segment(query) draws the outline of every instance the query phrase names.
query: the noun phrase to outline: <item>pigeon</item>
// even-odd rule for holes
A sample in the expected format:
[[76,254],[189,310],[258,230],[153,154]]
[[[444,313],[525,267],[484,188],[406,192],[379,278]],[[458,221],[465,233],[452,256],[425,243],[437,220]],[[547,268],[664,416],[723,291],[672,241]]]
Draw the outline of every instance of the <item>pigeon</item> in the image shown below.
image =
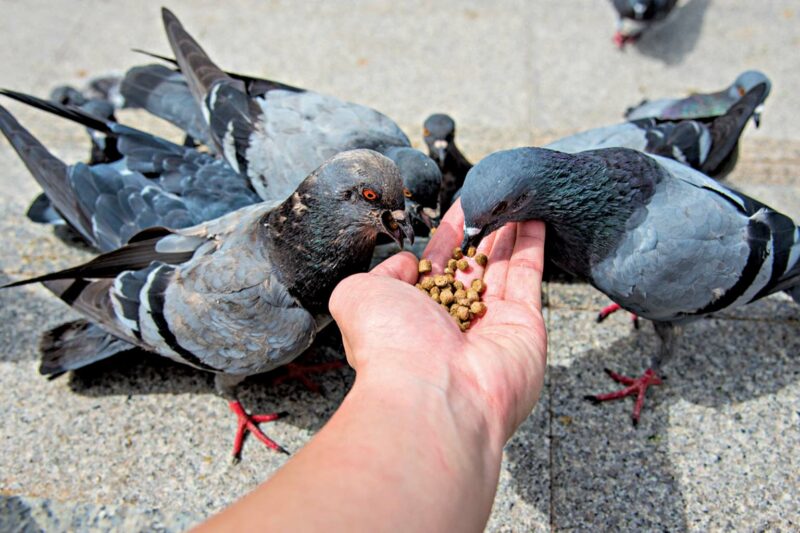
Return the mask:
[[542,148],[522,148],[494,153],[479,162],[468,174],[460,197],[465,219],[463,248],[478,244],[482,238],[508,222],[539,219],[547,225],[546,254],[563,269],[587,281],[625,309],[653,322],[661,344],[647,371],[637,379],[613,373],[611,377],[628,386],[619,392],[589,397],[595,402],[635,395],[637,399],[632,418],[637,424],[647,388],[660,382],[659,369],[673,353],[679,327],[708,314],[751,302],[774,293],[785,290],[800,304],[800,229],[790,218],[749,197],[725,187],[701,173],[671,159],[624,148],[608,148],[569,154]]
[[[611,0],[618,15],[617,30],[612,40],[621,51],[625,45],[635,42],[653,23],[664,20],[677,4],[677,0]],[[626,22],[634,27],[630,29],[625,28]]]
[[767,83],[759,83],[751,88],[727,110],[707,122],[691,119],[658,120],[651,117],[640,118],[621,124],[589,130],[560,139],[544,146],[554,150],[572,153],[593,149],[612,147],[626,147],[672,158],[712,177],[722,178],[731,171],[738,157],[738,140],[749,119],[753,117],[769,91]]
[[[261,202],[248,180],[235,171],[224,161],[192,148],[182,146],[133,128],[108,120],[98,119],[78,108],[72,108],[13,91],[0,90],[1,94],[79,123],[114,140],[124,158],[110,163],[87,164],[79,163],[68,167],[56,159],[4,109],[0,127],[44,191],[44,197],[52,200],[58,208],[50,218],[68,223],[89,245],[102,252],[114,250],[127,243],[129,239],[143,230],[156,226],[179,229],[214,219],[243,207]],[[42,169],[48,165],[58,165],[59,172],[46,172]]]
[[[110,100],[115,78],[110,76],[91,80],[87,88],[84,92],[68,85],[57,86],[51,91],[50,100],[59,104],[77,107],[86,112],[96,117],[111,121],[116,121],[114,104]],[[103,132],[87,128],[91,141],[89,164],[107,163],[115,161],[122,157],[117,148],[116,139],[107,137]],[[51,203],[45,194],[40,194],[32,202],[26,214],[29,219],[37,223],[63,225],[63,220],[53,208]],[[64,238],[73,242],[77,237],[72,234],[64,234]]]
[[424,121],[423,130],[424,140],[428,148],[429,155],[437,164],[442,174],[442,180],[438,200],[439,211],[442,215],[448,210],[454,200],[455,195],[462,185],[465,177],[472,165],[461,152],[455,144],[455,121],[447,114],[433,114]]
[[[331,321],[326,304],[335,285],[346,276],[367,269],[378,234],[386,234],[400,245],[406,237],[413,243],[413,233],[405,216],[403,188],[397,167],[387,158],[371,150],[361,149],[338,153],[310,174],[286,200],[253,204],[210,221],[184,229],[150,228],[134,236],[124,247],[102,254],[83,265],[6,285],[10,287],[39,281],[86,318],[57,327],[43,336],[41,373],[59,374],[136,347],[215,374],[216,391],[227,399],[238,420],[233,456],[239,458],[245,433],[252,432],[271,449],[286,451],[259,430],[256,424],[277,419],[280,414],[252,415],[246,412],[236,397],[236,386],[248,376],[265,372],[292,361],[310,346],[317,332]],[[32,143],[26,162],[34,173],[53,174],[42,181],[70,181],[67,166]],[[76,227],[84,227],[93,216],[65,187],[64,197],[53,197],[59,209]],[[0,107],[0,122],[13,143],[31,142],[7,112]],[[59,205],[63,199],[72,205]]]
[[771,88],[771,83],[768,77],[756,69],[743,72],[738,76],[730,87],[713,93],[696,94],[680,99],[665,98],[650,101],[645,100],[638,105],[627,110],[624,117],[630,121],[648,118],[652,118],[658,121],[669,121],[689,119],[709,121],[724,114],[735,104],[759,84],[766,84],[766,89],[761,100],[753,112],[753,121],[757,128],[760,124],[761,114],[763,110],[763,103],[769,95]]
[[[430,158],[412,147],[407,137],[391,119],[373,109],[314,92],[271,81],[237,75],[232,76],[217,67],[171,12],[164,8],[162,12],[165,29],[180,69],[179,74],[167,69],[148,69],[146,77],[141,70],[123,80],[122,92],[127,102],[138,102],[151,112],[173,122],[199,138],[200,134],[186,125],[196,123],[198,108],[208,127],[207,141],[212,151],[226,159],[235,170],[246,176],[262,200],[287,198],[305,175],[335,153],[356,148],[373,149],[392,159],[398,166],[407,189],[407,204],[410,215],[416,216],[425,206],[435,210],[442,173]],[[194,102],[193,106],[186,102],[186,90],[181,95],[177,76],[183,77]],[[162,89],[169,97],[150,97],[163,88],[157,76],[163,77],[170,86]]]

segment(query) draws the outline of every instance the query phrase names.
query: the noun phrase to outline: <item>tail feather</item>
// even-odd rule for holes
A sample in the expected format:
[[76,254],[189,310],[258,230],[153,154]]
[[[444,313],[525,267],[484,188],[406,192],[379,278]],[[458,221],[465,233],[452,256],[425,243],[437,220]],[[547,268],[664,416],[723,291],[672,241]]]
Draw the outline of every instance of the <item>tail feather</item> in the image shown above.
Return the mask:
[[709,128],[712,136],[711,151],[699,170],[706,174],[715,174],[737,147],[739,139],[744,128],[757,107],[763,100],[767,91],[766,83],[762,83],[753,88],[723,115],[713,120]]
[[29,170],[58,210],[75,229],[89,242],[93,242],[92,225],[90,218],[83,212],[73,190],[70,185],[68,175],[69,169],[64,163],[53,155],[4,108],[0,105],[0,129],[17,152]]
[[114,134],[108,121],[93,115],[74,106],[61,104],[41,99],[34,96],[7,89],[0,89],[0,93],[8,97],[44,111],[54,114],[83,125],[89,128],[108,134]]
[[134,348],[134,346],[111,335],[96,325],[85,320],[77,320],[63,324],[44,333],[40,342],[42,357],[39,370],[41,374],[54,376],[68,371],[78,369],[120,353]]
[[184,28],[175,15],[166,8],[162,8],[162,17],[169,42],[182,72],[187,79],[190,88],[197,102],[203,102],[213,85],[223,80],[232,79],[214,63],[202,48]]
[[120,89],[128,107],[145,109],[151,113],[174,124],[192,136],[205,144],[209,144],[208,124],[203,116],[201,109],[190,90],[185,78],[182,74],[162,65],[153,64],[132,68],[126,73]]

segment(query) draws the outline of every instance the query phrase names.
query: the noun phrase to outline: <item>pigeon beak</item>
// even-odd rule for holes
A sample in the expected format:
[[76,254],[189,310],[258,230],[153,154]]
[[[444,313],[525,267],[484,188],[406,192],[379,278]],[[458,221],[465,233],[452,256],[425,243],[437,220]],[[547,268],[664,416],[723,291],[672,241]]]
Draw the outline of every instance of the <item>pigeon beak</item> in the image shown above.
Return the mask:
[[487,233],[487,228],[478,228],[465,226],[464,232],[464,236],[461,247],[463,254],[472,246],[477,247]]
[[434,227],[434,223],[430,216],[425,212],[426,208],[423,207],[415,201],[406,198],[406,214],[410,223],[419,222],[430,228]]
[[448,141],[439,139],[439,140],[434,141],[433,146],[435,151],[435,155],[440,165],[444,164],[447,149],[449,145]]
[[384,233],[390,236],[398,245],[402,250],[403,246],[404,238],[408,238],[410,244],[413,245],[415,236],[412,228],[405,211],[401,210],[397,210],[390,212],[385,210],[381,217]]
[[764,107],[763,104],[759,104],[754,110],[753,115],[753,121],[755,125],[756,129],[760,127],[761,117]]

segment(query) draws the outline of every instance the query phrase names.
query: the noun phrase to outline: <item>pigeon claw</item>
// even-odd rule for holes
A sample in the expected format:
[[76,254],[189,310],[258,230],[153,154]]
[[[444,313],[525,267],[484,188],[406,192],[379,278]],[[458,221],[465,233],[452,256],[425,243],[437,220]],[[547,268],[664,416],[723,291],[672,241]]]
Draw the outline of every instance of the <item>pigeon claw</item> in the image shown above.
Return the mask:
[[266,414],[248,414],[238,400],[233,400],[228,403],[230,408],[237,417],[237,427],[232,455],[234,463],[238,463],[241,458],[241,451],[246,433],[250,432],[263,443],[268,447],[276,451],[289,455],[289,452],[284,448],[265,435],[258,426],[257,424],[274,421],[289,415],[285,412]]
[[[615,303],[613,303],[601,309],[601,310],[598,314],[596,320],[597,323],[601,323],[606,319],[612,314],[620,310],[621,306]],[[640,326],[639,317],[635,314],[631,313],[631,318],[634,328],[638,330]]]
[[663,382],[653,369],[648,368],[640,377],[636,378],[628,377],[617,373],[609,369],[603,369],[613,380],[626,386],[625,388],[614,392],[597,395],[589,395],[584,398],[596,404],[606,401],[614,400],[634,395],[637,396],[632,414],[632,423],[637,427],[644,404],[645,395],[648,387],[656,385],[661,385]]

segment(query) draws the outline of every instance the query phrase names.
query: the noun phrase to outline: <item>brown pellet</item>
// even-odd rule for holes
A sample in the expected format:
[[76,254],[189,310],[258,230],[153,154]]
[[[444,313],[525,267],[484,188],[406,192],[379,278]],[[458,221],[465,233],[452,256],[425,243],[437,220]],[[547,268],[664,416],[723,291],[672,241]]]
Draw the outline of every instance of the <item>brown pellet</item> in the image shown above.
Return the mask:
[[445,275],[447,283],[448,284],[454,284],[455,280],[455,278],[453,274],[447,274]]
[[479,317],[484,315],[486,311],[486,305],[482,302],[476,301],[471,304],[470,309],[472,314]]
[[457,300],[463,299],[467,298],[467,290],[466,292],[463,288],[461,289],[457,289],[454,293],[454,298]]
[[454,275],[455,271],[454,270],[448,267],[444,269],[444,274],[447,275]]
[[456,300],[456,303],[461,306],[468,307],[470,306],[472,302],[467,298],[463,298]]
[[454,260],[458,260],[462,258],[464,256],[460,247],[455,247],[453,250],[452,257]]
[[469,267],[469,264],[466,259],[461,259],[456,262],[457,269],[463,272]]
[[457,268],[457,260],[455,259],[449,259],[447,262],[447,268],[454,270]]
[[436,286],[432,277],[429,276],[424,278],[423,279],[420,283],[420,284],[424,290],[429,290],[433,287]]
[[476,263],[480,265],[481,267],[485,267],[488,262],[488,257],[484,254],[480,253],[475,256],[475,259]]
[[464,332],[470,328],[470,321],[466,320],[468,321],[459,321],[459,327],[462,332]]
[[449,283],[447,278],[446,275],[436,275],[434,278],[434,282],[435,286],[440,288],[445,287]]
[[464,289],[464,285],[462,281],[456,280],[454,283],[454,287],[456,290],[460,290]]
[[428,273],[432,271],[432,262],[428,259],[421,259],[419,262],[418,269],[419,273]]
[[477,251],[476,247],[472,246],[470,246],[467,251],[467,256],[470,257],[474,257]]
[[436,294],[437,298],[440,293],[440,289],[437,287],[432,287],[429,292],[432,296]]
[[474,289],[470,289],[466,291],[466,298],[468,299],[470,303],[477,302],[480,298],[478,291]]
[[439,300],[442,304],[447,305],[453,302],[454,298],[453,292],[449,289],[445,288],[440,292],[439,296]]
[[462,306],[457,307],[456,316],[459,320],[465,321],[470,319],[470,310],[468,307]]
[[481,294],[485,291],[486,287],[486,286],[482,279],[474,279],[471,284],[471,288],[475,290],[480,294]]

